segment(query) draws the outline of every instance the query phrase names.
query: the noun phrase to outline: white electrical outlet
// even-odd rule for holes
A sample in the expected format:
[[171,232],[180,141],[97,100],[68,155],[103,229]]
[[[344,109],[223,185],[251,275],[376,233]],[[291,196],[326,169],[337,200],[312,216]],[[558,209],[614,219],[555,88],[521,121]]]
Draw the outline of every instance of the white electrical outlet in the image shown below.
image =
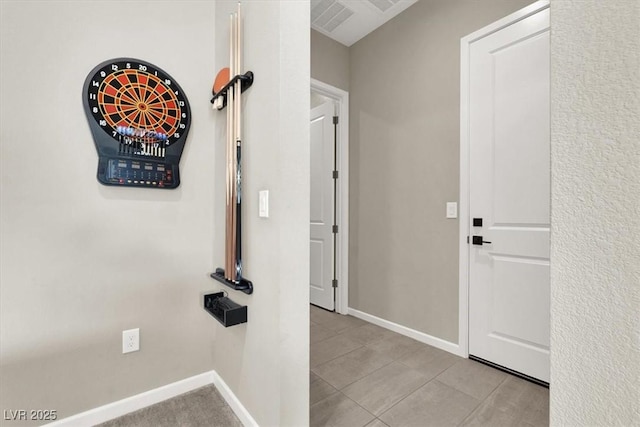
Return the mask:
[[139,342],[139,328],[128,330],[123,331],[122,336],[122,350],[123,354],[136,351],[139,351],[140,347]]

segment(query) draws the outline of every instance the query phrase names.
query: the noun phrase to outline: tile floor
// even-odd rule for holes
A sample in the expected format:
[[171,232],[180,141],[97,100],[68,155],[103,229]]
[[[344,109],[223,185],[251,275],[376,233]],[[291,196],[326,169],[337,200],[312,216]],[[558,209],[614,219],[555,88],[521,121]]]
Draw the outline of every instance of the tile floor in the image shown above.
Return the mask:
[[311,321],[310,426],[377,427],[420,426],[549,426],[549,395],[547,389],[479,363],[456,356],[356,318],[337,314],[311,306]]

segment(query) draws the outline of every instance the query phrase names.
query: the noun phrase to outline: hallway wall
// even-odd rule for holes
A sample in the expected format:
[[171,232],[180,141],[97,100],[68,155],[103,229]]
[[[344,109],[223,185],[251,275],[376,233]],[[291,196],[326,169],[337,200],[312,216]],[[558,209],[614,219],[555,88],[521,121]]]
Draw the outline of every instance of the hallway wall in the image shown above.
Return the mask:
[[445,203],[459,200],[460,38],[531,3],[531,0],[421,0],[350,48],[350,232],[349,301],[351,307],[453,343],[458,343],[458,219],[445,219]]
[[349,48],[334,40],[312,29],[311,30],[311,46],[310,55],[311,77],[323,82],[347,91],[349,90]]
[[640,110],[640,3],[635,0],[619,0],[615,2],[551,0],[551,133],[552,163],[551,314],[551,425],[640,425],[640,384],[640,244]]

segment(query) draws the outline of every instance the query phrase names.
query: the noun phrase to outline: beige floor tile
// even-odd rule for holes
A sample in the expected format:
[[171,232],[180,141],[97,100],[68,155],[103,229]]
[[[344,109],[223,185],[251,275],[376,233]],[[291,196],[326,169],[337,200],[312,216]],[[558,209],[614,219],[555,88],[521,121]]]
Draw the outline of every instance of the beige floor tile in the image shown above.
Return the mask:
[[338,314],[324,323],[320,324],[325,328],[330,329],[338,333],[341,333],[351,328],[355,328],[366,324],[366,322],[358,318],[351,316]]
[[491,422],[492,417],[501,416],[495,412],[497,411],[515,420],[513,424],[525,424],[537,426],[545,426],[549,425],[549,389],[510,375],[499,385],[469,418],[469,423],[476,422]]
[[318,307],[311,304],[310,309],[310,321],[317,324],[322,324],[333,319],[335,317],[340,315],[334,312],[329,311]]
[[316,374],[311,371],[310,372],[310,384],[311,384],[321,378],[316,375]]
[[407,354],[397,360],[403,364],[418,371],[424,375],[430,380],[463,359],[450,353],[431,346],[424,346],[418,350]]
[[362,347],[358,349],[325,363],[312,368],[315,374],[319,376],[337,389],[341,389],[350,384],[362,378],[380,368],[392,362],[392,359],[367,347]]
[[316,380],[310,384],[310,406],[338,392],[338,390],[320,378],[318,376]]
[[486,399],[482,403],[463,423],[464,426],[498,426],[545,427],[549,426],[549,397],[548,389],[513,376],[509,377]]
[[478,404],[479,400],[437,381],[433,380],[413,393],[378,417],[390,427],[403,426],[419,426],[423,427],[436,426],[452,426],[457,425],[465,419],[475,408]]
[[469,395],[481,400],[485,398],[503,382],[509,375],[503,372],[477,362],[467,359],[462,359],[442,373],[436,377],[437,380]]
[[392,333],[394,334],[381,340],[371,343],[366,346],[395,360],[399,359],[407,354],[422,348],[426,347],[426,345],[410,338],[396,333]]
[[340,335],[335,336],[319,342],[311,342],[310,357],[310,365],[312,368],[350,352],[362,346],[360,343],[346,336]]
[[372,414],[379,415],[397,403],[405,397],[425,384],[430,380],[418,372],[399,363],[394,362],[377,370],[343,389],[342,392]]
[[370,344],[390,337],[394,335],[395,333],[387,329],[368,323],[358,327],[348,329],[341,333],[355,339],[363,344]]
[[549,395],[548,393],[539,400],[536,404],[531,406],[527,409],[523,415],[522,420],[523,423],[538,427],[541,426],[549,426],[550,422],[549,407]]
[[506,413],[491,405],[486,404],[486,402],[484,402],[465,419],[461,425],[465,427],[470,426],[502,427],[513,427],[518,426],[518,419]]
[[310,326],[310,342],[312,343],[319,342],[337,335],[338,333],[321,325],[317,324]]
[[347,397],[341,393],[337,393],[327,398],[310,406],[310,427],[330,426],[341,427],[360,427],[364,426],[376,418]]
[[364,427],[388,427],[387,424],[386,424],[379,419],[376,418],[371,422]]

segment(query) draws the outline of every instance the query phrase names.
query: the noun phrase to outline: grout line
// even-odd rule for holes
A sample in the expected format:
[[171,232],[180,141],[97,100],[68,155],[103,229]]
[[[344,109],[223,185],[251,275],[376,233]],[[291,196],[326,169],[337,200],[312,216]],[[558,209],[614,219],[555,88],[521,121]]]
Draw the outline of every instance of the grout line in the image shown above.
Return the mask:
[[428,384],[435,380],[435,377],[434,377],[430,379],[424,384],[405,396],[393,405],[392,406],[388,408],[380,414],[377,416],[379,417],[383,415],[399,404],[406,399]]
[[357,379],[337,390],[341,391],[348,387],[349,386],[367,377],[389,365],[394,362],[393,359],[392,361],[382,366],[367,374],[363,377]]
[[[340,355],[328,360],[316,365],[312,367],[309,369],[313,371],[314,368],[317,368],[323,365],[339,358],[347,355],[365,346],[361,345],[360,346],[346,353]],[[319,376],[321,376],[315,372],[314,373]]]
[[385,426],[389,427],[389,425],[387,424],[378,417],[376,417],[376,420],[383,424]]
[[481,406],[486,402],[487,402],[489,398],[493,395],[500,386],[510,378],[507,376],[489,393],[488,393],[486,397],[480,401],[476,407],[474,407],[472,411],[465,418],[460,425],[465,421]]
[[382,415],[392,408],[411,395],[416,392],[430,382],[434,378],[430,379],[418,386],[402,397],[396,402],[382,412],[377,416],[375,417],[378,417]]
[[[338,392],[351,401],[366,412],[372,416],[373,416],[375,420],[377,417],[365,408],[359,404],[359,403],[352,399],[340,390],[338,390]],[[365,426],[374,420],[371,420],[362,426]]]
[[477,397],[471,395],[451,385],[450,385],[438,380],[437,377],[433,379],[442,385],[449,388],[454,390],[467,396],[473,398],[471,399],[477,400],[481,402],[485,400],[484,399],[480,399]]
[[[310,340],[310,345],[313,344],[317,344],[325,341],[329,339],[333,338],[338,335],[337,332],[336,334],[328,337],[321,340],[315,341],[312,343]],[[335,331],[333,331],[320,325],[316,325],[328,331],[333,332]]]
[[[371,372],[367,374],[363,377],[357,379],[345,385],[341,388],[339,388],[330,383],[328,380],[322,377],[316,372],[313,373],[321,378],[339,391],[340,391],[352,384],[362,379],[387,366],[396,360],[392,360]],[[315,366],[315,368],[347,355],[367,346],[363,345],[349,352],[323,363],[319,365]],[[375,350],[371,349],[370,350],[380,354],[380,353]],[[309,369],[313,372],[312,368]]]
[[330,398],[335,396],[337,394],[335,393],[332,394],[318,401],[311,405],[310,406],[310,411],[311,409],[311,408]]
[[319,380],[322,381],[329,385],[334,391],[329,394],[325,397],[317,401],[312,404],[310,402],[309,407],[310,408],[318,403],[327,399],[331,397],[340,392],[340,391],[322,379]]
[[[348,396],[341,391],[337,389],[337,393],[334,393],[319,401],[310,406],[310,411],[312,407],[317,405],[333,397],[337,394],[340,394],[345,398],[352,402],[374,418],[375,419],[377,419],[377,417]],[[370,420],[362,426],[361,427],[365,426],[374,420]]]
[[[436,378],[434,377],[429,379],[425,382],[415,388],[408,393],[388,408],[375,417],[378,418],[385,413],[410,396]],[[392,363],[396,362],[395,360],[384,366],[362,378],[358,381],[362,380],[368,376],[385,367],[390,365]],[[402,365],[410,369],[414,369],[404,365]]]
[[[459,389],[454,386],[450,385],[438,380],[438,377],[444,373],[444,371],[433,378],[439,382],[444,385],[462,393],[477,400],[481,400],[480,399],[465,392]],[[497,389],[501,385],[508,379],[510,374],[506,373],[508,375],[503,379],[480,401],[483,402],[491,396]],[[454,368],[452,367],[461,362],[455,362],[457,363],[446,369]],[[503,372],[499,370],[488,366],[490,368],[496,371]]]
[[[455,365],[459,363],[461,360],[456,360],[450,365],[441,369],[441,370],[431,377],[429,381],[435,379],[447,370],[451,368]],[[407,367],[418,372],[422,372],[418,369],[410,366],[406,364],[399,360],[398,361],[398,362]],[[435,358],[428,362],[430,364],[438,359],[438,357]],[[410,354],[405,355],[405,357],[407,356],[413,353],[408,353]],[[453,355],[457,358],[458,356]],[[420,351],[422,350],[418,350],[416,352]]]
[[483,404],[488,397],[488,396],[481,400],[462,391],[450,385],[443,383],[435,378],[433,380],[438,382],[442,385],[446,387],[448,387],[471,398],[475,400],[478,400],[478,404],[470,410],[470,411],[465,417],[457,426],[461,426],[467,419],[468,418]]
[[[499,386],[507,380],[507,378],[505,378],[483,399],[478,402],[478,403],[467,415],[458,425],[459,426],[463,425],[489,398],[495,391]],[[451,387],[458,391],[469,396],[468,394],[463,392],[459,390],[454,387]]]
[[456,426],[462,426],[479,408],[484,402],[484,400],[480,402],[465,416],[465,418]]

